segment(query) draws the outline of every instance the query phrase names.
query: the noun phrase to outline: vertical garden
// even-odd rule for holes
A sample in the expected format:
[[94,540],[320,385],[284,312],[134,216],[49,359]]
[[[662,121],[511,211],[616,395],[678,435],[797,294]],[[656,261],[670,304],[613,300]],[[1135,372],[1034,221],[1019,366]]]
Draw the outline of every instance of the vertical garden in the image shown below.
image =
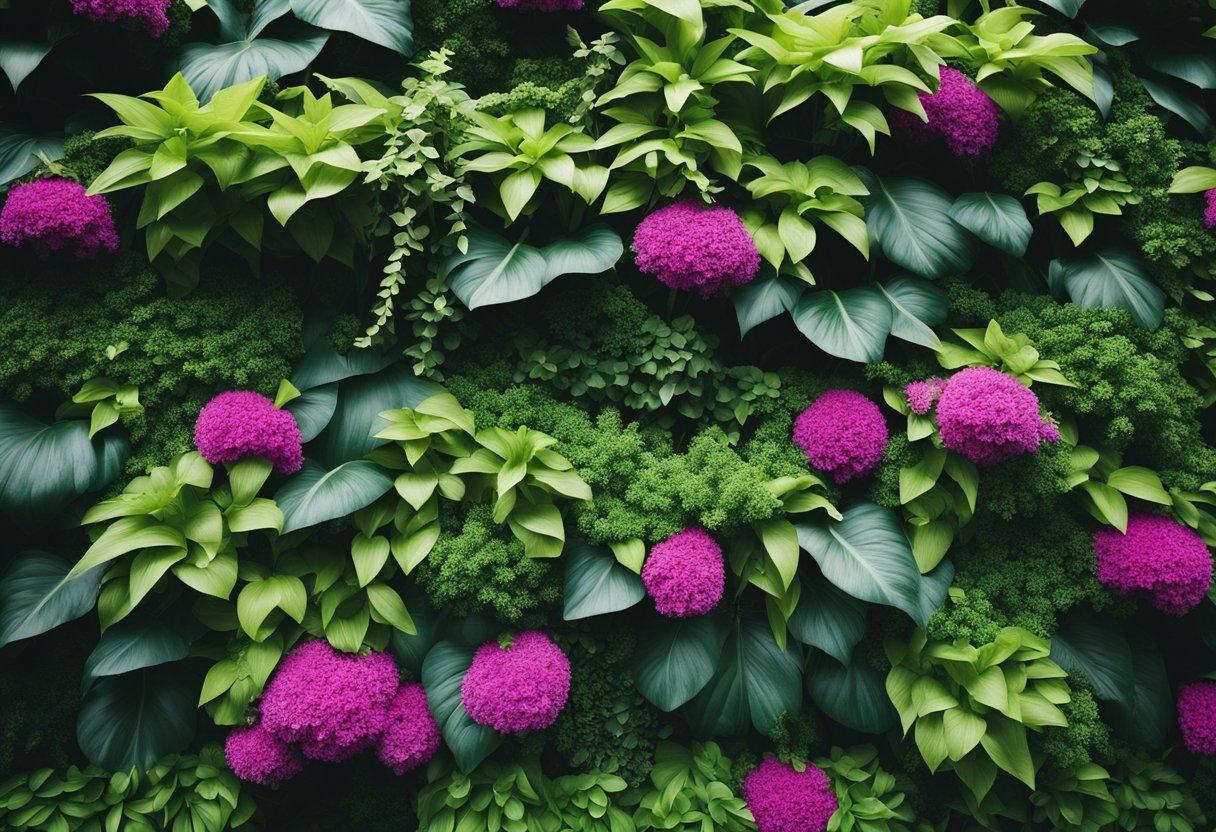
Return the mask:
[[0,831],[841,832],[1198,832],[1216,827],[1216,443],[1216,0],[0,0]]

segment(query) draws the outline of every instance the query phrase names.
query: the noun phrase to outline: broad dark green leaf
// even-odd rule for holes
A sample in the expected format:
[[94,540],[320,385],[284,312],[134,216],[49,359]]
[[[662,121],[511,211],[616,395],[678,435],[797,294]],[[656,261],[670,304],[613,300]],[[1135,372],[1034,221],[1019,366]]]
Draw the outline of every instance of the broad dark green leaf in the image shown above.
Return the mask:
[[326,426],[307,448],[308,454],[322,464],[331,467],[362,457],[386,441],[374,436],[388,424],[378,416],[382,411],[415,407],[425,399],[445,391],[436,383],[415,376],[406,364],[396,364],[374,375],[352,378],[340,384],[335,410]]
[[796,305],[792,314],[796,326],[812,343],[830,355],[862,363],[873,363],[881,361],[887,336],[892,330],[892,307],[880,291],[872,287],[859,287],[841,291],[823,290],[813,291],[803,296]]
[[336,409],[338,398],[339,386],[336,382],[312,388],[286,404],[283,408],[292,413],[300,430],[302,441],[306,443],[316,438],[329,423]]
[[0,125],[0,187],[28,173],[40,164],[39,153],[54,161],[62,157],[64,140],[62,136],[31,135]]
[[721,653],[716,671],[707,685],[685,706],[685,713],[695,733],[704,738],[744,735],[752,726],[763,735],[771,731],[778,716],[784,713],[796,715],[800,712],[802,696],[802,655],[798,644],[789,644],[784,652],[776,643],[764,615],[751,610],[734,621]]
[[370,461],[358,460],[345,463],[331,470],[326,469],[311,459],[306,459],[301,470],[295,474],[279,489],[274,498],[284,517],[283,534],[346,516],[369,505],[393,488],[393,481],[384,470]]
[[609,270],[618,262],[625,248],[619,235],[612,227],[602,223],[584,227],[575,235],[552,242],[539,250],[545,260],[546,268],[543,280],[543,286],[559,277],[567,275],[593,275]]
[[878,287],[891,307],[892,317],[890,332],[895,337],[934,350],[940,347],[940,341],[931,328],[944,322],[948,312],[948,299],[945,293],[927,280],[918,277],[902,276]]
[[1131,648],[1120,626],[1114,620],[1084,609],[1079,608],[1070,613],[1051,640],[1051,658],[1067,671],[1080,670],[1088,678],[1099,698],[1114,702],[1129,713],[1134,709],[1135,678]]
[[[390,638],[390,647],[399,665],[415,678],[419,676],[425,657],[440,636],[441,623],[446,624],[442,613],[437,612],[431,605],[427,596],[415,587],[410,586],[401,594],[414,622],[416,633],[410,634],[394,628]],[[452,635],[445,628],[445,633],[450,639]]]
[[565,579],[563,618],[568,621],[624,610],[638,603],[646,594],[645,587],[638,575],[619,564],[612,552],[604,547],[594,546],[581,539],[567,541],[563,554]]
[[1141,77],[1140,81],[1153,100],[1160,106],[1182,118],[1198,132],[1205,135],[1210,131],[1212,121],[1204,104],[1197,94],[1181,87],[1177,84]]
[[928,573],[922,576],[918,601],[920,620],[927,622],[929,618],[944,602],[955,573],[954,565],[948,560],[943,560]]
[[1109,250],[1074,258],[1060,258],[1052,261],[1049,267],[1049,281],[1054,289],[1061,288],[1072,301],[1082,308],[1114,308],[1127,310],[1140,326],[1154,330],[1161,322],[1164,314],[1165,296],[1163,291],[1150,280],[1138,256],[1125,251]]
[[175,667],[156,667],[116,676],[103,677],[93,684],[86,695],[77,719],[77,738],[81,749],[92,762],[110,771],[126,771],[133,767],[146,768],[164,756],[184,750],[195,734],[199,680]]
[[848,661],[854,649],[864,635],[866,626],[866,604],[851,596],[826,581],[819,580],[812,583],[804,583],[799,602],[788,622],[789,631],[798,641],[822,650],[843,663]]
[[1182,80],[1206,90],[1216,89],[1216,57],[1213,53],[1210,40],[1204,39],[1197,43],[1170,43],[1168,47],[1151,49],[1146,53],[1145,62],[1155,70]]
[[636,687],[648,701],[665,711],[671,711],[690,700],[701,691],[713,676],[722,650],[723,634],[715,621],[707,615],[689,618],[667,619],[648,627],[641,639],[634,660],[634,679]]
[[291,0],[292,11],[302,20],[324,29],[349,32],[363,39],[394,50],[407,57],[413,50],[413,23],[411,18],[409,0]]
[[1046,5],[1051,7],[1070,18],[1075,18],[1081,7],[1085,4],[1086,0],[1040,0]]
[[427,701],[447,746],[451,751],[461,771],[469,773],[501,743],[501,736],[491,728],[474,722],[465,710],[461,696],[461,686],[476,649],[445,641],[431,648],[422,664],[421,681],[427,693]]
[[1018,199],[1010,195],[984,192],[962,194],[954,200],[950,210],[951,218],[985,242],[1016,257],[1025,255],[1033,230],[1024,208]]
[[40,64],[53,47],[51,42],[37,42],[4,40],[0,42],[0,69],[7,77],[14,92],[16,92],[22,83]]
[[800,524],[796,526],[801,547],[815,558],[826,578],[843,591],[860,600],[884,604],[903,610],[922,627],[928,624],[920,603],[921,576],[900,522],[892,510],[870,503],[858,503],[843,511],[843,520]]
[[1109,46],[1124,46],[1140,39],[1141,35],[1135,28],[1123,21],[1086,21],[1085,28],[1093,37],[1087,39],[1091,41],[1095,39]]
[[741,337],[745,335],[755,327],[794,309],[808,286],[803,282],[786,276],[776,278],[754,281],[731,292],[731,299],[735,309]]
[[972,235],[951,218],[952,199],[938,186],[924,179],[901,177],[880,179],[867,171],[859,171],[870,192],[870,196],[861,198],[866,210],[866,220],[872,245],[877,245],[890,261],[920,276],[934,278],[963,274],[974,261],[976,246]]
[[98,678],[123,674],[183,659],[188,655],[189,643],[183,635],[158,618],[149,615],[136,618],[127,618],[107,629],[86,661],[82,677],[82,689],[86,689]]
[[73,578],[67,578],[72,564],[45,551],[24,551],[7,557],[14,562],[0,584],[0,646],[42,634],[64,623],[79,618],[92,610],[97,601],[99,582],[105,567],[98,567]]
[[831,719],[857,731],[876,734],[886,731],[897,722],[898,716],[887,695],[883,676],[863,659],[854,658],[846,665],[827,655],[817,654],[813,656],[807,671],[807,686],[811,701]]
[[1174,703],[1166,670],[1161,651],[1150,636],[1141,632],[1134,632],[1129,635],[1134,681],[1132,709],[1117,708],[1117,720],[1119,728],[1139,746],[1152,751],[1159,749],[1166,739],[1174,724]]

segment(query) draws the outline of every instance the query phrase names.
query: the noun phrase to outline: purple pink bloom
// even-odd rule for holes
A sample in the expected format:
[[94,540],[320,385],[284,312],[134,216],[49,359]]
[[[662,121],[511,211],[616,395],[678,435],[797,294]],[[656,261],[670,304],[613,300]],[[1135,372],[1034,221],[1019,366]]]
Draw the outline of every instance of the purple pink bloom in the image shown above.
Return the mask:
[[921,121],[917,115],[898,109],[891,110],[889,116],[892,126],[909,141],[923,143],[939,138],[943,139],[951,153],[957,157],[978,157],[984,155],[995,144],[999,130],[999,109],[996,103],[963,73],[949,67],[941,67],[938,91],[931,94],[917,93],[929,121]]
[[905,387],[904,392],[912,412],[921,415],[927,414],[936,403],[945,387],[946,382],[938,376],[927,380],[909,382]]
[[218,395],[202,408],[195,425],[195,443],[201,455],[210,463],[231,462],[250,456],[261,456],[272,462],[276,471],[287,475],[298,471],[303,463],[302,438],[294,416],[288,411],[276,408],[271,400],[255,392],[243,391],[230,391]]
[[637,266],[643,272],[654,276],[671,288],[685,291],[696,290],[703,298],[723,294],[733,287],[750,282],[757,274],[760,264],[759,254],[751,236],[736,213],[725,205],[706,206],[696,200],[687,200],[658,209],[642,220],[635,232],[633,243]]
[[641,575],[648,592],[655,602],[658,612],[671,617],[688,617],[706,614],[717,605],[723,596],[725,585],[725,569],[722,549],[708,533],[698,528],[690,528],[680,532],[653,547],[643,567]]
[[838,807],[838,801],[832,790],[828,776],[821,769],[809,764],[800,772],[768,755],[759,766],[748,773],[743,782],[744,798],[760,832],[824,832],[830,819]]
[[504,733],[543,729],[553,724],[568,698],[570,683],[570,663],[563,651],[542,632],[527,631],[518,634],[505,645],[495,641],[484,644],[477,650],[462,682],[461,695],[464,708],[474,721]]
[[117,250],[119,241],[108,202],[101,196],[87,196],[85,187],[76,182],[60,178],[45,178],[14,186],[9,192],[0,215],[0,241],[16,247],[28,246],[43,259],[56,251],[69,250],[79,259],[93,259],[103,252],[112,253]]
[[132,22],[141,25],[150,37],[157,38],[163,36],[171,26],[166,14],[171,4],[171,0],[72,0],[73,10],[76,15],[82,15],[95,22]]
[[820,470],[831,473],[838,484],[869,473],[881,459],[889,438],[886,422],[876,404],[860,393],[850,390],[829,390],[824,393],[808,408],[799,415],[794,423],[793,441],[807,453],[810,464]]
[[1165,516],[1134,513],[1129,515],[1126,535],[1111,526],[1096,531],[1094,544],[1098,580],[1119,592],[1148,597],[1158,610],[1180,617],[1197,605],[1206,595],[1212,579],[1212,558],[1203,540],[1194,531]]
[[440,731],[429,709],[424,689],[418,683],[404,683],[398,690],[388,708],[386,725],[377,743],[377,757],[399,776],[409,770],[426,763],[434,756],[441,743]]
[[1205,192],[1206,206],[1204,214],[1204,220],[1205,226],[1209,229],[1216,227],[1216,189],[1211,189]]
[[1216,754],[1216,682],[1205,680],[1189,684],[1182,689],[1177,701],[1178,722],[1185,745],[1192,753],[1210,756]]
[[267,728],[285,742],[298,742],[306,758],[335,761],[348,759],[376,742],[387,726],[390,705],[399,688],[399,677],[394,659],[388,653],[374,653],[364,656],[338,653],[325,640],[314,640],[299,646],[285,657],[264,692],[260,706],[262,719]]
[[962,454],[979,465],[990,466],[1018,455],[1034,452],[1042,441],[1058,441],[1059,433],[1054,423],[1041,417],[1037,396],[1013,377],[988,367],[981,366],[962,370],[954,374],[941,394],[937,404],[937,420],[942,442],[948,449]]
[[225,742],[225,754],[229,768],[241,779],[249,782],[273,786],[292,778],[302,770],[303,763],[297,750],[267,729],[262,722],[251,726],[236,728],[228,736]]

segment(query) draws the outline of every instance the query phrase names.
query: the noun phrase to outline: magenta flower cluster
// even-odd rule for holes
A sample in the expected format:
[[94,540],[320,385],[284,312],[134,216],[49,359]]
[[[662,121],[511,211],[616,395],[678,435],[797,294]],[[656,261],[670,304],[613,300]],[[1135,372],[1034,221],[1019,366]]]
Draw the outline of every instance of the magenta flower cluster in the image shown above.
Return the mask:
[[805,451],[812,466],[832,474],[836,482],[841,484],[870,473],[881,459],[889,438],[886,422],[877,405],[859,392],[848,390],[828,390],[794,420],[793,441]]
[[946,382],[939,377],[934,377],[928,380],[920,380],[911,382],[905,386],[904,391],[911,411],[919,415],[926,415],[937,402],[945,388]]
[[1211,554],[1204,542],[1195,532],[1165,516],[1133,513],[1129,515],[1126,535],[1111,526],[1095,532],[1094,548],[1098,581],[1120,592],[1149,598],[1158,610],[1180,617],[1196,606],[1205,596],[1211,583],[1213,567]]
[[302,766],[300,754],[309,759],[335,762],[346,760],[375,745],[378,757],[398,774],[428,761],[440,746],[440,735],[422,688],[415,683],[401,684],[394,659],[388,653],[373,653],[363,656],[340,653],[322,639],[303,643],[285,657],[264,691],[259,707],[261,720],[249,728],[236,729],[229,737],[225,747],[230,768],[242,779],[272,785],[297,774]]
[[580,10],[583,6],[583,0],[496,0],[501,8],[518,8],[522,10],[531,10],[547,12]]
[[828,776],[821,769],[809,764],[800,772],[768,755],[759,766],[748,773],[743,782],[743,792],[746,803],[754,818],[759,832],[824,832],[838,807],[838,801],[832,789]]
[[941,67],[939,89],[933,94],[917,93],[929,121],[921,121],[918,115],[894,108],[889,114],[892,124],[898,132],[913,142],[922,143],[943,139],[947,147],[954,156],[975,158],[984,155],[995,144],[999,130],[999,109],[996,103],[963,73],[949,67]]
[[981,366],[961,370],[953,375],[941,393],[937,405],[937,420],[941,439],[948,449],[960,453],[979,465],[990,466],[1019,455],[1034,452],[1040,443],[1059,440],[1059,433],[1054,424],[1040,416],[1038,397],[1013,377],[988,367]]
[[273,463],[275,470],[284,474],[291,474],[299,470],[303,464],[302,439],[294,414],[277,408],[271,400],[255,392],[245,391],[229,391],[218,395],[203,407],[196,421],[194,439],[200,453],[209,463],[232,462],[251,456],[264,457]]
[[1209,229],[1216,227],[1216,189],[1211,189],[1205,192],[1206,205],[1204,215],[1204,220],[1205,226]]
[[706,614],[717,606],[723,595],[725,587],[725,567],[722,549],[708,533],[698,528],[688,528],[654,546],[643,567],[641,575],[648,593],[654,600],[659,613],[673,617],[688,617]]
[[474,721],[503,733],[513,733],[546,728],[554,723],[567,701],[571,677],[569,659],[543,632],[526,631],[503,643],[493,641],[482,645],[476,652],[462,682],[461,697],[466,711]]
[[95,22],[131,22],[139,24],[152,38],[158,38],[164,35],[170,27],[167,12],[171,4],[171,0],[72,0],[73,10],[76,15],[82,15]]
[[736,213],[725,206],[706,206],[696,200],[687,200],[658,209],[644,218],[635,231],[633,243],[637,266],[643,272],[654,276],[671,288],[684,291],[696,290],[703,298],[718,295],[751,281],[757,274],[760,264],[759,254],[751,236]]
[[112,253],[117,250],[119,241],[108,202],[101,196],[88,196],[85,187],[76,182],[60,178],[46,178],[15,186],[10,190],[0,214],[0,241],[16,247],[29,246],[35,253],[44,258],[57,251],[69,250],[79,259],[93,259],[103,252]]
[[1182,689],[1177,701],[1178,722],[1186,748],[1193,753],[1210,756],[1216,754],[1216,682],[1205,680],[1189,684]]

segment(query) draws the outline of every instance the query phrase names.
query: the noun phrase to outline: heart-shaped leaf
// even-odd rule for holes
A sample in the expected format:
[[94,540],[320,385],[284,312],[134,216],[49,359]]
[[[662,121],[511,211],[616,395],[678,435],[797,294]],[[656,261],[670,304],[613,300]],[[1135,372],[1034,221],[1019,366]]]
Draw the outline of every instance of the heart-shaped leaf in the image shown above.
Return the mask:
[[890,333],[893,319],[891,306],[881,292],[871,287],[860,287],[842,291],[822,290],[808,293],[798,302],[793,312],[794,321],[799,330],[814,344],[828,354],[856,362],[873,363],[881,361],[887,337]]
[[134,767],[145,769],[163,757],[183,750],[194,737],[197,717],[198,679],[176,667],[155,667],[120,675],[103,677],[90,686],[77,719],[77,738],[81,749],[92,762],[108,771],[126,771]]
[[564,619],[568,621],[624,610],[638,603],[645,595],[645,588],[638,575],[621,565],[610,550],[592,545],[580,539],[567,543],[563,560],[565,564]]
[[9,557],[15,562],[0,584],[0,646],[42,634],[64,623],[77,619],[91,611],[96,603],[100,579],[105,567],[98,567],[72,578],[68,577],[72,564],[47,552],[39,551],[25,551]]
[[349,32],[363,39],[394,50],[403,55],[410,55],[413,48],[413,24],[408,0],[291,0],[291,9],[299,19],[323,29]]
[[1127,310],[1139,325],[1147,329],[1156,329],[1164,317],[1165,293],[1150,280],[1138,256],[1125,251],[1109,250],[1075,258],[1060,258],[1052,261],[1049,267],[1049,281],[1053,289],[1061,289],[1074,303],[1083,308],[1114,308]]
[[183,635],[160,619],[149,615],[136,618],[128,618],[108,628],[86,661],[82,677],[82,688],[87,689],[98,678],[123,674],[184,659],[189,652],[189,643]]
[[1020,201],[1011,195],[983,192],[961,194],[953,203],[950,210],[950,217],[985,242],[1015,257],[1024,256],[1033,232],[1032,226]]
[[866,209],[866,221],[872,245],[876,244],[890,261],[920,276],[935,278],[965,273],[974,260],[976,247],[973,237],[951,217],[952,200],[940,187],[924,179],[897,177],[881,179],[866,171],[858,171],[870,191],[870,195],[861,199]]
[[940,341],[931,328],[944,322],[948,312],[948,299],[944,292],[923,278],[904,276],[895,279],[886,285],[877,286],[891,306],[892,318],[890,333],[898,338],[936,351],[940,346]]
[[703,689],[713,676],[722,650],[723,635],[715,621],[706,616],[687,618],[667,619],[647,629],[639,644],[634,663],[634,681],[639,691],[648,701],[665,711],[671,711],[689,701]]
[[735,308],[741,337],[746,335],[753,328],[786,312],[791,312],[807,288],[805,283],[789,277],[780,277],[772,279],[754,281],[731,292],[731,299]]
[[842,663],[848,661],[854,649],[864,635],[866,626],[866,604],[839,589],[829,582],[820,580],[810,584],[804,583],[799,602],[788,622],[789,631],[798,641],[826,652]]
[[358,460],[345,463],[331,470],[327,470],[313,460],[306,459],[302,468],[281,487],[274,499],[284,515],[283,533],[310,527],[331,520],[347,516],[369,505],[393,488],[393,481],[384,470],[370,461]]
[[428,704],[444,739],[462,772],[469,773],[501,743],[501,736],[491,728],[474,722],[465,709],[461,696],[461,688],[464,676],[471,664],[475,649],[444,640],[431,648],[422,664],[421,681],[426,691]]

